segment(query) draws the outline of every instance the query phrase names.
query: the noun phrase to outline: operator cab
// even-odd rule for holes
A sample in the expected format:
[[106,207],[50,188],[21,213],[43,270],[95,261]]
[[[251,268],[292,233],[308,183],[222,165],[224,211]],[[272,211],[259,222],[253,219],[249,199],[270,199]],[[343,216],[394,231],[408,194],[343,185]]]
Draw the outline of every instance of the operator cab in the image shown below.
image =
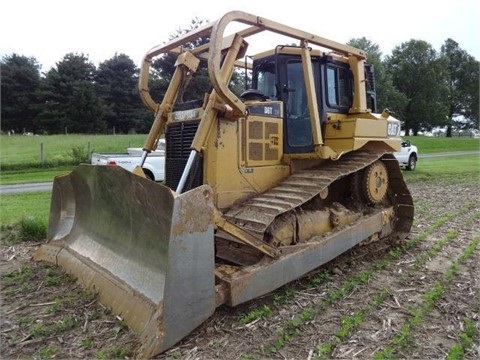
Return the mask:
[[[260,54],[254,58],[252,70],[252,89],[242,94],[242,98],[255,96],[259,101],[283,101],[284,120],[283,124],[285,137],[284,146],[284,154],[313,152],[314,148],[304,75],[300,47],[292,46],[278,46],[275,50]],[[335,113],[348,114],[353,101],[353,75],[350,69],[347,59],[337,56],[327,55],[317,50],[311,50],[311,58],[313,69],[317,106],[322,126],[327,122],[327,113]]]

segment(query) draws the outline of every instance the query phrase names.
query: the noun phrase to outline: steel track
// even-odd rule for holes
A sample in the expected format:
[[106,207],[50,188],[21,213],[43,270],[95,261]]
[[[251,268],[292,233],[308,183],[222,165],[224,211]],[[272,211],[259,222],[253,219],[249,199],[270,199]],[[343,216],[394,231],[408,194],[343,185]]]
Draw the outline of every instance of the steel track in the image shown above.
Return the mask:
[[380,159],[387,165],[389,184],[389,192],[394,208],[396,218],[392,235],[399,240],[405,238],[409,232],[413,221],[414,210],[412,197],[404,181],[398,162],[392,154],[362,151],[346,154],[336,161],[330,160],[325,162],[318,168],[299,171],[286,178],[278,185],[264,193],[256,196],[228,210],[224,215],[227,220],[234,223],[258,238],[263,239],[266,230],[279,215],[298,208],[312,199],[339,179],[358,172]]

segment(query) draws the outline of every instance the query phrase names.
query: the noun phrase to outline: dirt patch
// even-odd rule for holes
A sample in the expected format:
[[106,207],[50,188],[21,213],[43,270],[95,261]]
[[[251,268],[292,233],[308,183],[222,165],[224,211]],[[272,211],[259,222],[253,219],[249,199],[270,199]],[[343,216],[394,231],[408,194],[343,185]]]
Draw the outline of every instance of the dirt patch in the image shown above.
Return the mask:
[[[408,239],[399,246],[391,247],[384,243],[375,243],[355,248],[305,277],[261,298],[234,308],[223,306],[217,309],[214,315],[174,347],[156,358],[161,359],[294,359],[332,358],[345,359],[397,358],[439,359],[456,350],[465,359],[480,358],[480,264],[479,260],[480,250],[480,193],[475,179],[459,179],[456,183],[431,180],[409,184],[416,205],[414,226]],[[58,268],[31,261],[30,256],[39,244],[21,244],[14,246],[2,246],[0,267],[2,275],[1,336],[2,358],[133,358],[139,345],[137,337],[127,327],[123,320],[98,303],[92,294],[82,289]]]
[[82,288],[59,268],[45,264],[31,261],[30,256],[39,244],[22,244],[2,249],[2,295],[1,320],[2,358],[89,358],[120,358],[133,356],[137,338],[129,330],[121,318],[116,317],[104,306],[96,301],[95,296]]

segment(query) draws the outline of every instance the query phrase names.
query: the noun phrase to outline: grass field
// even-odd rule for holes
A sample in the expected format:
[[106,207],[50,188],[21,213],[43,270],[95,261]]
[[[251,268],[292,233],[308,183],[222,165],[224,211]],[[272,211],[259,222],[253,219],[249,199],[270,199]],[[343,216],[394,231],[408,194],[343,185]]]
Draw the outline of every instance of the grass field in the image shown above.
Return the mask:
[[[69,151],[69,147],[90,143],[91,148],[104,152],[123,152],[127,146],[141,146],[146,135],[100,135],[96,136],[68,135],[57,135],[55,136],[32,137],[22,136],[1,136],[2,162],[13,164],[21,158],[17,154],[21,149],[26,157],[34,158],[40,142],[44,142],[53,152],[51,156],[61,156],[61,154]],[[412,172],[405,171],[404,175],[407,181],[415,182],[439,176],[468,177],[477,177],[480,183],[480,158],[477,154],[458,157],[449,157],[422,159],[419,160],[416,171]],[[50,201],[50,192],[27,194],[2,195],[0,206],[0,224],[8,224],[17,222],[26,216],[48,220]],[[421,153],[430,153],[452,151],[478,150],[480,143],[480,139],[461,138],[406,137],[418,146]],[[53,181],[54,177],[72,170],[74,166],[53,168],[2,171],[0,181],[2,185],[8,184]]]
[[[404,171],[404,175],[407,182],[419,182],[437,177],[451,177],[453,182],[457,178],[461,177],[477,178],[480,184],[480,157],[477,155],[467,155],[459,157],[432,158],[419,160],[417,168],[414,172]],[[44,219],[46,223],[48,218],[50,202],[50,192],[35,193],[4,195],[0,198],[0,224],[5,224],[16,223],[26,216]]]
[[5,225],[9,225],[17,223],[23,219],[31,218],[34,219],[40,219],[47,223],[49,215],[51,192],[47,191],[43,192],[39,192],[25,193],[2,195],[0,201],[0,224]]
[[74,169],[75,166],[59,166],[61,167],[47,168],[35,168],[19,170],[15,170],[3,171],[0,178],[0,185],[19,184],[48,182],[53,181],[55,176],[64,174],[69,172]]
[[6,165],[37,164],[44,162],[52,162],[66,160],[72,157],[72,151],[82,152],[86,155],[90,152],[125,152],[127,147],[142,147],[147,135],[73,135],[24,136],[20,135],[9,136],[3,135],[0,136],[0,162],[2,166]]
[[470,176],[475,177],[480,180],[480,155],[464,155],[460,156],[438,157],[427,158],[423,158],[418,161],[416,170],[412,172],[410,171],[404,171],[404,177],[410,181],[421,181],[426,178],[440,176]]
[[442,137],[409,136],[403,138],[410,140],[413,144],[417,146],[420,154],[428,154],[441,152],[460,151],[480,150],[480,138],[460,137],[454,137],[450,138]]
[[[62,160],[66,160],[72,157],[72,152],[80,152],[86,155],[90,152],[125,152],[127,147],[142,147],[147,136],[142,134],[140,135],[61,135],[39,136],[23,136],[19,135],[11,136],[0,135],[0,162],[3,166],[8,165],[9,167],[17,165],[28,164],[39,164],[42,162],[51,162]],[[442,137],[424,137],[420,136],[416,137],[411,136],[404,139],[408,139],[419,148],[420,153],[425,154],[439,152],[476,150],[480,150],[480,139],[461,137],[448,138]]]

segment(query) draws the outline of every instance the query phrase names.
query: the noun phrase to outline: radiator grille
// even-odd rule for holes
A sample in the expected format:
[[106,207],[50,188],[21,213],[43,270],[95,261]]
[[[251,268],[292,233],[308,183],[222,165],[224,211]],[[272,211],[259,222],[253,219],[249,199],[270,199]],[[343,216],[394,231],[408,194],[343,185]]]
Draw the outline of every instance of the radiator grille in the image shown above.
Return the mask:
[[[165,182],[167,186],[174,190],[176,189],[182,175],[191,151],[190,147],[198,127],[200,121],[189,121],[185,122],[175,122],[167,126],[165,134],[166,140],[166,154],[165,177]],[[197,163],[193,165],[185,186],[184,191],[194,188],[202,184],[202,172],[203,166],[201,158],[198,158]]]

